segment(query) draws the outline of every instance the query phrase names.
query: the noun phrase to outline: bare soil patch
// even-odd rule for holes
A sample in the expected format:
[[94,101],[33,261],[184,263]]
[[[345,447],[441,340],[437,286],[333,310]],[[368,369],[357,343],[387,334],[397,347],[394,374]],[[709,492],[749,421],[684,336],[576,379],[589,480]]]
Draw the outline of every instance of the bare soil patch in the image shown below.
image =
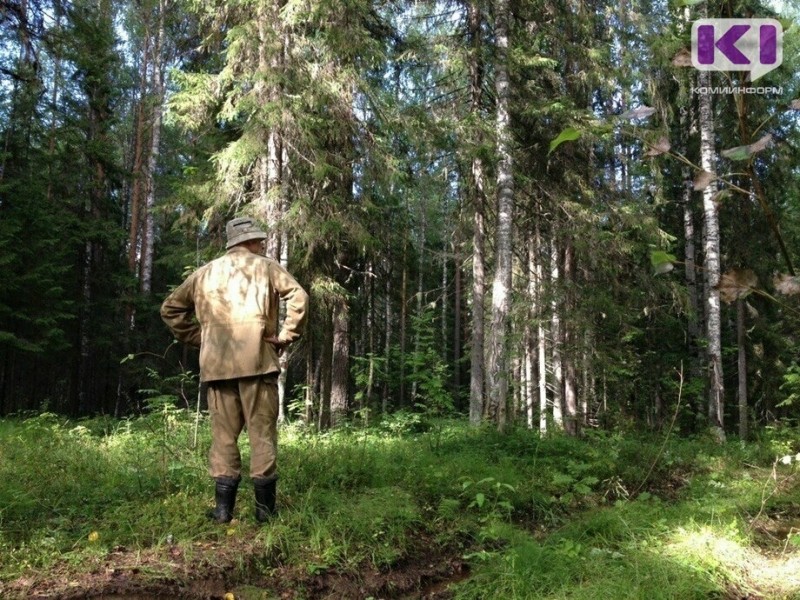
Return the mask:
[[330,570],[314,574],[299,566],[264,564],[265,559],[251,541],[241,539],[219,544],[198,544],[186,550],[178,546],[141,551],[118,548],[79,567],[63,563],[46,575],[38,574],[0,584],[0,597],[11,599],[75,600],[101,598],[105,600],[205,600],[225,598],[226,593],[233,593],[236,600],[297,599],[339,599],[358,600],[367,598],[444,600],[451,597],[446,586],[468,577],[468,569],[457,551],[438,550],[431,545],[420,542],[411,555],[383,571],[369,565],[351,572]]
[[800,505],[792,504],[774,508],[759,516],[753,521],[752,526],[755,541],[758,546],[765,550],[774,552],[777,548],[781,554],[794,553],[798,552],[798,546],[793,542],[796,536],[800,536]]

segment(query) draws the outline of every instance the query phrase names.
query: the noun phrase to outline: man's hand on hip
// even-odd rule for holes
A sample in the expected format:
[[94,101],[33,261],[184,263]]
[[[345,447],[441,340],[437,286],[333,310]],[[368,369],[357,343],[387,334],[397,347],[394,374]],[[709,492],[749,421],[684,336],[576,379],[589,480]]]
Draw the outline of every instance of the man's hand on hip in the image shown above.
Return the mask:
[[265,341],[273,345],[278,355],[281,356],[290,343],[287,341],[283,341],[279,340],[276,336],[271,336],[266,338],[265,337]]

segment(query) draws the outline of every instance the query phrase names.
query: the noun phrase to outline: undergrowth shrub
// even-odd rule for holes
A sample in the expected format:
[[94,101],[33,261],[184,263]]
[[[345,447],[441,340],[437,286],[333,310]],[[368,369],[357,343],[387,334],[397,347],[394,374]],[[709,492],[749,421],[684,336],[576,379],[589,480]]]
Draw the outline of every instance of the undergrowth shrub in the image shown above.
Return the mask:
[[[129,421],[118,422],[113,428],[108,421],[94,420],[74,423],[48,413],[13,424],[0,454],[0,519],[4,549],[18,555],[27,547],[22,564],[45,564],[52,556],[69,555],[76,547],[95,548],[102,544],[85,544],[87,536],[95,531],[98,541],[112,539],[117,544],[150,545],[157,542],[170,522],[179,525],[187,520],[166,515],[164,509],[182,490],[191,492],[197,487],[205,462],[198,448],[189,444],[194,423],[184,411],[168,411]],[[13,560],[5,564],[13,568]]]
[[[605,577],[633,577],[631,569],[654,568],[653,555],[634,556],[634,543],[663,535],[684,516],[669,504],[679,496],[660,497],[662,482],[683,478],[687,487],[680,494],[694,519],[718,519],[720,515],[756,514],[762,507],[763,486],[775,460],[762,451],[734,444],[719,446],[704,438],[686,439],[589,432],[583,440],[517,428],[503,436],[491,428],[473,428],[462,422],[440,420],[437,430],[387,429],[386,423],[313,435],[295,426],[280,429],[278,518],[264,529],[253,523],[252,486],[245,474],[236,509],[237,523],[222,528],[204,518],[205,508],[213,503],[213,486],[207,474],[207,451],[210,441],[208,419],[164,401],[139,418],[120,421],[101,419],[73,422],[51,415],[0,423],[0,478],[0,580],[31,570],[45,570],[57,560],[79,564],[83,556],[102,556],[120,545],[135,551],[179,544],[187,556],[203,557],[198,542],[225,547],[225,539],[244,540],[255,561],[242,560],[244,570],[258,563],[265,571],[279,563],[300,566],[312,574],[334,569],[358,572],[364,565],[386,569],[420,553],[442,549],[468,559],[476,574],[473,589],[459,591],[463,598],[544,597],[575,589],[575,581],[589,580],[596,597],[631,597]],[[694,580],[671,558],[641,591],[650,593],[673,580],[680,589]],[[787,432],[776,432],[772,449],[786,449],[791,439]],[[741,477],[741,468],[756,459],[751,480]],[[249,449],[245,435],[240,441],[245,466]]]

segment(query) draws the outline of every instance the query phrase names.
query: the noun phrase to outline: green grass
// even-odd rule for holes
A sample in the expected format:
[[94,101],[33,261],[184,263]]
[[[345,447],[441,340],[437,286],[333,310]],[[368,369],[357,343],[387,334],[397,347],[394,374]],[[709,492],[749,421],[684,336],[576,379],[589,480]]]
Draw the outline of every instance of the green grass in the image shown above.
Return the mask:
[[[167,408],[146,417],[128,421],[92,420],[75,423],[53,415],[0,422],[0,583],[45,576],[53,569],[79,575],[122,552],[152,557],[141,576],[166,579],[174,575],[168,553],[178,547],[188,563],[210,564],[215,554],[226,554],[243,586],[283,566],[309,577],[325,572],[357,575],[365,566],[384,573],[425,556],[463,558],[470,566],[470,578],[451,587],[456,598],[718,598],[733,597],[800,598],[800,584],[796,577],[800,523],[800,493],[795,464],[775,464],[775,457],[799,451],[797,430],[768,431],[758,443],[718,445],[707,439],[670,439],[662,451],[663,438],[592,433],[585,441],[518,430],[505,435],[448,421],[427,432],[392,422],[367,430],[352,429],[315,436],[290,427],[282,429],[280,444],[279,518],[266,527],[255,526],[251,487],[246,479],[240,488],[235,522],[226,527],[210,523],[203,516],[212,499],[212,484],[206,473],[208,423],[202,418],[195,445],[193,415]],[[784,519],[781,527],[773,526],[778,514]]]

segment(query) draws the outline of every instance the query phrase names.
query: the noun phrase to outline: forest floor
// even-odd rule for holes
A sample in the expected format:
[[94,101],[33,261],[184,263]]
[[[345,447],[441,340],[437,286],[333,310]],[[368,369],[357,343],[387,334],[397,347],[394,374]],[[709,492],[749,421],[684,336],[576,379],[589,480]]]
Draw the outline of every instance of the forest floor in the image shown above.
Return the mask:
[[288,427],[282,431],[279,516],[264,527],[254,523],[250,482],[240,487],[235,521],[228,525],[211,524],[203,517],[213,495],[204,467],[208,437],[207,422],[195,423],[189,414],[166,407],[143,418],[119,422],[98,419],[76,423],[51,415],[0,422],[0,598],[221,599],[343,599],[672,598],[777,599],[800,598],[800,430],[770,429],[752,443],[715,443],[711,438],[590,432],[583,440],[519,430],[503,435],[454,421],[428,423],[406,412],[370,429],[350,428],[333,434],[313,435]]

